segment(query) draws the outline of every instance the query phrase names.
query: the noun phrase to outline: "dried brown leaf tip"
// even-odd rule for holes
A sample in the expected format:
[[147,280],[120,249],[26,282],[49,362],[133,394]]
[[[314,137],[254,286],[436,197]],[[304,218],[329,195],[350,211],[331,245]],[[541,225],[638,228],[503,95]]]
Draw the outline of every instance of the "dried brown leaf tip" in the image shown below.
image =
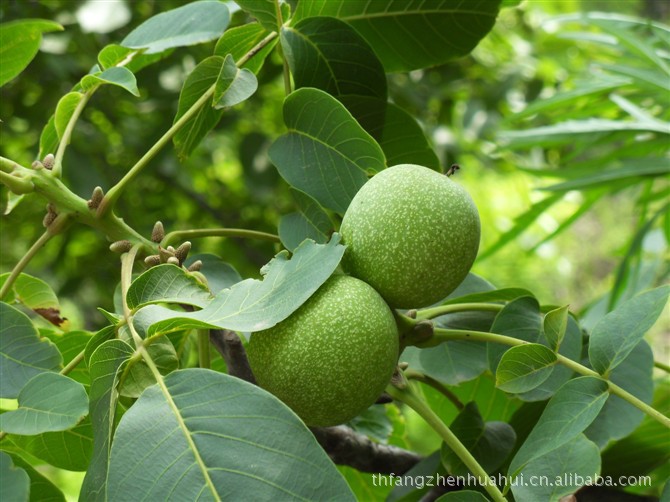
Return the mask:
[[63,318],[60,314],[60,310],[55,308],[35,308],[34,311],[52,324],[63,329],[67,328],[68,322],[67,318]]
[[152,232],[151,237],[151,241],[155,243],[160,243],[163,239],[165,236],[165,231],[163,225],[161,221],[157,221],[154,226]]

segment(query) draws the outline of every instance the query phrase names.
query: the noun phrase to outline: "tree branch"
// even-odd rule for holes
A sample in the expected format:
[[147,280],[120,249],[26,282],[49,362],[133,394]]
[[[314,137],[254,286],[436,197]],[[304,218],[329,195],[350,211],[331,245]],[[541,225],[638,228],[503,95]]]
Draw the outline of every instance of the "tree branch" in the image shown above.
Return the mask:
[[254,384],[256,381],[247,358],[245,349],[238,335],[233,331],[228,330],[212,329],[210,332],[210,341],[221,355],[226,363],[228,370],[228,374]]
[[365,436],[354,431],[348,427],[342,425],[333,427],[319,428],[310,428],[319,443],[329,455],[332,461],[336,463],[350,466],[360,471],[365,472],[385,474],[403,474],[420,461],[422,457],[415,453],[395,446],[376,443]]

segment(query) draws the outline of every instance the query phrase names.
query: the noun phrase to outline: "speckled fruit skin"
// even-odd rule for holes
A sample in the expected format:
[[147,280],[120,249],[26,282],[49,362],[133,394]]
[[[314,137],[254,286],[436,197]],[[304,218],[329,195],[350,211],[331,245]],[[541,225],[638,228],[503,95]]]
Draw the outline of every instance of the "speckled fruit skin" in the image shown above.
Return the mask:
[[347,248],[342,262],[343,270],[373,286],[393,308],[418,308],[428,306],[446,297],[464,280],[476,257],[480,238],[480,224],[477,208],[468,193],[459,185],[446,176],[422,166],[404,164],[389,168],[377,174],[363,186],[355,196],[344,216],[340,231]]
[[279,398],[296,412],[306,424],[313,426],[329,426],[343,423],[355,417],[374,403],[389,382],[397,362],[398,354],[398,331],[392,311],[377,292],[366,283],[350,276],[336,275],[328,279],[311,298],[288,318],[272,328],[252,334],[247,351],[250,364],[259,385]]

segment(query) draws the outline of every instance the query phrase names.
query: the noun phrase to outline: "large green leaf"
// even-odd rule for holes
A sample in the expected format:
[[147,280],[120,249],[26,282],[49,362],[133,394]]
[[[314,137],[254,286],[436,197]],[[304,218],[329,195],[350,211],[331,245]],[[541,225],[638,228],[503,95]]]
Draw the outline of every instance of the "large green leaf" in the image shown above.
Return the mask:
[[208,289],[193,276],[187,273],[180,267],[170,264],[163,264],[151,268],[135,279],[131,284],[126,295],[127,304],[130,309],[138,309],[146,305],[157,302],[174,303],[203,307],[211,301],[212,296]]
[[587,428],[594,420],[604,405],[609,395],[607,383],[599,379],[591,377],[579,377],[568,382],[552,397],[535,426],[517,452],[510,465],[508,472],[510,476],[515,476],[530,462],[562,446],[571,441]]
[[[450,425],[451,430],[479,463],[487,473],[492,473],[501,466],[514,447],[516,436],[513,428],[508,423],[496,421],[484,422],[475,403],[471,402],[467,404]],[[443,443],[441,453],[441,459],[450,474],[456,476],[467,476],[470,471],[455,453]]]
[[3,302],[0,302],[0,398],[16,398],[23,387],[31,378],[40,373],[57,370],[62,362],[62,357],[57,348],[50,341],[41,339],[36,329],[27,316],[18,310]]
[[320,89],[336,97],[351,95],[376,97],[386,101],[387,91],[386,78],[383,66],[365,40],[347,23],[333,17],[315,17],[301,20],[294,25],[282,28],[281,33],[282,46],[294,78],[296,87],[312,87]]
[[670,292],[670,286],[667,285],[642,293],[625,302],[601,319],[592,332],[589,341],[589,359],[593,368],[601,374],[606,375],[626,358],[656,321],[659,317],[667,303]]
[[155,15],[136,28],[124,38],[120,45],[128,48],[145,49],[146,54],[158,53],[171,48],[193,45],[217,39],[224,31],[228,25],[230,16],[228,9],[224,3],[218,1],[204,0],[191,3],[175,9]]
[[574,493],[585,484],[594,482],[601,466],[600,453],[597,445],[587,439],[583,434],[579,434],[574,439],[560,447],[528,463],[521,471],[522,479],[527,480],[553,480],[548,483],[517,482],[512,485],[512,490],[516,502],[533,502],[540,501],[558,502],[563,497]]
[[270,31],[277,31],[279,26],[278,11],[280,4],[279,0],[236,0],[237,4],[250,14],[257,19],[261,26]]
[[143,329],[152,326],[147,330],[148,336],[192,327],[197,328],[222,328],[248,332],[252,332],[270,328],[287,317],[308,299],[330,276],[338,265],[344,251],[344,246],[339,245],[339,234],[334,234],[329,243],[321,245],[308,240],[298,247],[290,260],[286,251],[281,252],[260,271],[264,276],[263,280],[248,279],[220,292],[204,309],[194,312],[179,312],[155,305],[150,305],[139,310],[134,319]]
[[500,0],[477,0],[467,3],[457,0],[437,0],[430,2],[415,0],[376,0],[365,2],[355,2],[347,0],[314,0],[307,2],[299,2],[295,17],[299,19],[318,16],[328,16],[337,17],[351,24],[370,44],[388,72],[407,71],[434,66],[468,54],[493,27],[500,5]]
[[37,19],[26,19],[0,24],[0,31],[0,73],[0,87],[17,76],[27,67],[39,50],[43,33],[64,30],[61,25],[52,21]]
[[112,437],[114,430],[117,401],[117,393],[116,389],[120,370],[134,352],[133,348],[124,341],[116,339],[106,341],[93,352],[89,364],[92,381],[90,391],[90,414],[94,434],[93,438],[94,444],[93,455],[80,492],[80,499],[90,501],[106,501],[106,483]]
[[[508,336],[533,343],[538,342],[540,336],[541,324],[541,318],[539,310],[539,305],[536,299],[530,296],[524,296],[516,299],[505,305],[503,309],[498,313],[491,329],[492,333]],[[488,343],[488,355],[489,367],[495,374],[499,362],[503,355],[509,348],[501,344]]]
[[[234,377],[204,369],[178,370],[165,378],[163,385],[150,387],[121,419],[112,444],[107,490],[110,501],[128,498],[152,500],[193,500],[246,499],[251,493],[256,500],[314,499],[335,500],[353,500],[353,495],[331,461],[296,415],[275,397],[255,386]],[[137,445],[142,445],[142,455],[138,455]]]
[[384,152],[388,167],[405,163],[422,165],[436,170],[440,170],[440,162],[421,127],[414,117],[398,106],[375,97],[363,96],[344,96],[339,98],[364,129],[369,132],[378,143]]
[[0,486],[0,498],[4,501],[28,502],[30,491],[30,480],[29,476],[25,470],[14,465],[12,458],[8,453],[0,450],[0,479],[2,479]]
[[[66,376],[50,372],[45,372],[36,375],[20,390],[18,397],[18,409],[0,414],[0,430],[9,433],[24,435],[37,435],[45,432],[60,431],[72,428],[88,414],[88,397],[83,385]],[[58,399],[53,398],[58,395]]]
[[[174,121],[177,122],[203,95],[212,86],[217,82],[223,65],[224,59],[218,56],[211,56],[200,62],[187,78],[181,90],[177,114]],[[210,130],[216,126],[222,116],[223,110],[214,108],[206,103],[193,117],[184,124],[174,136],[173,141],[180,160],[188,157]]]
[[[30,479],[30,502],[65,502],[65,498],[62,492],[54,484],[41,474],[31,465],[18,455],[10,455],[14,464],[18,468],[23,469],[28,475]],[[4,500],[14,500],[14,499],[0,495],[0,499]],[[0,474],[0,478],[4,482],[5,478]]]
[[341,213],[345,212],[353,197],[367,180],[367,173],[377,172],[385,168],[385,159],[382,150],[372,137],[361,127],[341,103],[323,91],[311,88],[302,88],[290,94],[284,102],[284,120],[289,132],[276,140],[269,150],[270,157],[284,179],[292,186],[308,194],[323,206]]

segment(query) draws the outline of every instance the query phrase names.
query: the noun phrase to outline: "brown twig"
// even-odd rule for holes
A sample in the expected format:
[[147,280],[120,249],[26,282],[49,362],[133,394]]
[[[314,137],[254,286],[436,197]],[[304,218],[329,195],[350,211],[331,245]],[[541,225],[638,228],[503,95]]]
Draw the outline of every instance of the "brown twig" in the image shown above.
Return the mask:
[[210,332],[210,341],[221,355],[226,363],[228,370],[228,374],[249,382],[255,384],[256,381],[247,358],[245,349],[238,335],[233,331],[228,330],[212,329]]

